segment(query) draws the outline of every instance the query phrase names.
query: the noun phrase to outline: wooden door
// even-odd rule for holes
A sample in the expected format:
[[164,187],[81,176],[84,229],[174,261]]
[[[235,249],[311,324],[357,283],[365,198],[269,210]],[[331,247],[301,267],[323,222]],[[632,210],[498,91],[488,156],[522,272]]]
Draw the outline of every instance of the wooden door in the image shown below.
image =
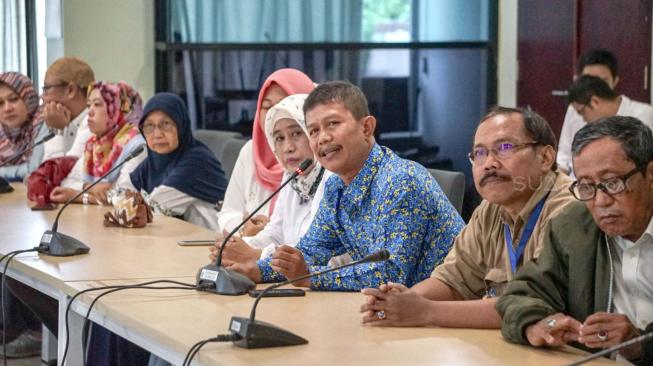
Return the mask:
[[573,79],[576,61],[581,54],[591,49],[604,48],[614,53],[619,61],[620,82],[616,90],[638,101],[650,103],[651,28],[652,0],[523,0],[518,2],[518,66],[517,101],[520,106],[530,106],[548,120],[557,136],[561,129],[566,108],[566,90]]
[[529,106],[548,120],[558,137],[560,132],[566,109],[566,103],[565,92],[573,78],[575,57],[574,30],[574,0],[520,0],[518,4],[518,64],[517,101],[518,105],[524,107]]
[[651,0],[580,0],[578,5],[580,17],[578,23],[578,54],[596,48],[606,48],[617,56],[619,65],[620,82],[617,86],[616,90],[635,100],[650,103],[650,90],[651,38]]

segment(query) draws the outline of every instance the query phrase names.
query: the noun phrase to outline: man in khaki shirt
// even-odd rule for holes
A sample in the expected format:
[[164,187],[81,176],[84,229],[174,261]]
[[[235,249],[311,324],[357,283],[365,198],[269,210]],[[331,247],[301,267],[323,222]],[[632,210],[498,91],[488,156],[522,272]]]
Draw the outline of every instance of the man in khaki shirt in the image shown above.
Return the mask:
[[528,110],[495,107],[482,118],[475,134],[473,149],[470,155],[475,185],[484,200],[474,212],[468,224],[457,237],[451,250],[441,265],[435,268],[431,277],[408,289],[402,284],[390,283],[377,289],[363,289],[367,299],[361,307],[363,323],[381,326],[425,326],[429,325],[453,327],[500,328],[501,320],[495,309],[496,299],[513,276],[514,270],[539,255],[545,226],[565,205],[574,201],[568,188],[572,179],[556,171],[556,139],[549,125],[541,116]]

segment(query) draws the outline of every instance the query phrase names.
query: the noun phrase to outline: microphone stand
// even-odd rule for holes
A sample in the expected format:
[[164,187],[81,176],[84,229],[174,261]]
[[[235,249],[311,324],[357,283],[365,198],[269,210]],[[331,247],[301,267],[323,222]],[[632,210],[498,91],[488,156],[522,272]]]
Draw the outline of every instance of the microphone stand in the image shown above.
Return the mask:
[[137,148],[124,160],[121,163],[114,166],[106,173],[66,202],[59,211],[50,230],[45,231],[40,241],[39,247],[43,250],[42,253],[48,254],[54,256],[70,256],[80,254],[85,254],[89,252],[90,248],[80,241],[72,237],[57,231],[59,219],[63,211],[67,207],[79,197],[83,194],[102,181],[106,177],[119,168],[128,161],[142,153],[144,149],[142,145]]
[[265,322],[255,320],[256,308],[260,300],[267,293],[273,289],[305,279],[320,275],[344,268],[364,263],[379,262],[385,261],[389,259],[390,255],[388,251],[383,249],[360,260],[314,273],[310,273],[296,278],[272,285],[268,287],[258,295],[253,305],[249,318],[241,317],[232,317],[229,329],[233,336],[233,343],[237,346],[244,348],[263,348],[307,344],[308,340],[294,334],[281,328]]
[[603,350],[599,352],[591,354],[576,361],[567,366],[576,366],[584,364],[590,361],[610,354],[621,349],[637,343],[645,341],[653,338],[653,332],[649,332],[644,334],[637,337]]
[[221,265],[223,251],[229,239],[244,225],[284,187],[291,181],[304,172],[314,162],[310,159],[305,159],[291,176],[251,213],[235,228],[223,239],[221,247],[216,257],[216,263],[205,266],[198,271],[197,278],[197,285],[199,290],[213,292],[224,295],[242,295],[255,288],[255,283],[245,276],[238,272],[226,268]]
[[[49,133],[48,135],[44,136],[41,140],[34,144],[20,151],[4,161],[4,162],[0,164],[0,167],[7,165],[9,165],[9,162],[21,155],[29,151],[51,139],[56,135],[53,133]],[[9,193],[14,191],[14,188],[2,177],[0,177],[0,194],[5,193]]]

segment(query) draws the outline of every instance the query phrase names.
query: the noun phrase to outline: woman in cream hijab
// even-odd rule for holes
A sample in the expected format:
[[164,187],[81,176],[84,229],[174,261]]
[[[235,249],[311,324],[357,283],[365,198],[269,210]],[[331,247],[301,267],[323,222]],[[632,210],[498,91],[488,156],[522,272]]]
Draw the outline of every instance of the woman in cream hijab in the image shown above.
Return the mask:
[[[255,236],[239,238],[234,236],[226,245],[222,259],[225,264],[249,262],[271,256],[278,245],[296,245],[309,227],[317,210],[324,191],[324,183],[331,174],[318,164],[310,147],[302,107],[308,94],[296,94],[287,97],[268,111],[264,127],[266,137],[271,149],[284,171],[284,182],[304,160],[310,159],[315,162],[301,175],[296,178],[279,193],[275,209],[268,224]],[[217,248],[213,247],[211,257],[214,261]]]

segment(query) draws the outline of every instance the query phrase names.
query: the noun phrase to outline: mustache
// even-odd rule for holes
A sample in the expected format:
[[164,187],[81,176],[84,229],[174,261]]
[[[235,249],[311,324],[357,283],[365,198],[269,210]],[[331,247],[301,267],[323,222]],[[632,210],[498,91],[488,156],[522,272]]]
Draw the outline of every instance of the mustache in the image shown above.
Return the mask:
[[329,152],[331,151],[340,149],[342,147],[339,145],[331,145],[319,148],[318,147],[317,156],[321,157],[326,153],[324,152]]
[[484,174],[479,183],[479,184],[482,188],[486,183],[487,180],[492,178],[496,178],[504,180],[510,180],[510,176],[505,175],[503,174],[499,174],[499,173],[495,171],[491,171]]

